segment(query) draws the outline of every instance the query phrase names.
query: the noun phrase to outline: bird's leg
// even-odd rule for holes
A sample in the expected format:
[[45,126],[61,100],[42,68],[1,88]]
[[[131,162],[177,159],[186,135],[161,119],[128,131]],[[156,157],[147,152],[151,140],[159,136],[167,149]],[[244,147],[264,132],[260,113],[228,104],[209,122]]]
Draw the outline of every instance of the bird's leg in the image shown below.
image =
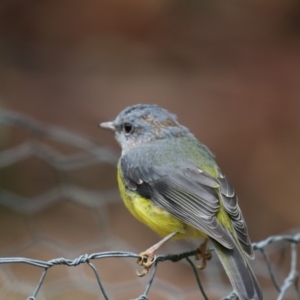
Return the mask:
[[179,232],[173,232],[167,236],[163,239],[145,251],[140,253],[141,258],[140,256],[137,260],[137,263],[145,268],[143,270],[141,273],[137,272],[137,275],[141,277],[147,274],[153,263],[155,262],[156,258],[155,251],[161,247],[164,244],[176,235]]
[[208,249],[207,248],[208,239],[204,239],[206,240],[201,244],[200,245],[197,249],[199,253],[197,254],[196,254],[195,258],[196,260],[200,260],[201,259],[202,261],[200,265],[198,265],[196,266],[200,269],[204,269],[206,266],[206,261],[211,259],[212,257],[211,251]]

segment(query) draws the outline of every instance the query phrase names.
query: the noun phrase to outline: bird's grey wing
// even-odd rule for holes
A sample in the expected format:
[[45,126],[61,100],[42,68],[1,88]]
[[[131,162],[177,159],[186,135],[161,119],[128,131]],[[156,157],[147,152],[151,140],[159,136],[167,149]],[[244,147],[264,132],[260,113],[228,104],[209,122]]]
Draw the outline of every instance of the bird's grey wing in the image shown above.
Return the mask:
[[220,201],[218,192],[219,184],[217,180],[205,172],[195,167],[177,168],[171,167],[153,166],[146,162],[144,165],[134,166],[130,164],[130,160],[125,157],[121,160],[121,169],[127,188],[134,190],[142,196],[151,199],[153,203],[163,208],[185,223],[198,229],[217,241],[227,248],[233,248],[234,244],[231,235],[226,228],[222,227],[217,220],[216,215],[220,206]]
[[220,184],[220,189],[224,207],[231,219],[234,228],[241,245],[246,254],[251,258],[254,258],[254,253],[248,233],[248,230],[241,211],[238,204],[238,200],[237,196],[233,187],[227,178],[219,171],[219,176],[218,181]]

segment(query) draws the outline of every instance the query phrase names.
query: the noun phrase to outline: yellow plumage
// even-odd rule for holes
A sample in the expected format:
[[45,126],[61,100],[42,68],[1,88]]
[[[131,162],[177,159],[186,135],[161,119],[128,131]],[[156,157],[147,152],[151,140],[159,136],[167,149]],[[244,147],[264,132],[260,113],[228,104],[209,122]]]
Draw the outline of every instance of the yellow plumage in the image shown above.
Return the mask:
[[125,189],[124,181],[121,176],[120,168],[118,168],[118,174],[117,178],[121,197],[127,209],[131,212],[134,217],[149,227],[160,235],[164,237],[168,235],[173,232],[179,232],[173,239],[191,238],[207,238],[207,235],[195,228],[186,224],[175,217],[168,212],[166,210],[154,205],[152,201],[143,197],[136,193]]

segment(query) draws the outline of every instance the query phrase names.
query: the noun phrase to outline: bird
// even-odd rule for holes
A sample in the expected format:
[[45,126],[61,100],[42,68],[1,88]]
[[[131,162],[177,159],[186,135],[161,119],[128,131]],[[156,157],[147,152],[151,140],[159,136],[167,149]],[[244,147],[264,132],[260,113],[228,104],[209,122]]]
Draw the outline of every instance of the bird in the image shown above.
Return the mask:
[[231,183],[218,166],[213,153],[191,133],[189,129],[178,122],[176,115],[154,104],[137,104],[128,107],[121,111],[113,121],[100,123],[99,126],[113,131],[116,139],[122,150],[117,169],[117,179],[121,197],[125,205],[135,218],[148,226],[164,238],[159,242],[140,254],[138,262],[144,269],[140,276],[146,275],[156,258],[155,253],[163,244],[172,239],[198,239],[204,242],[199,245],[197,258],[202,260],[200,268],[205,268],[207,260],[211,259],[211,253],[207,248],[207,242],[211,243],[222,265],[236,294],[240,300],[263,300],[263,293],[248,260],[254,258],[254,253],[245,221],[238,203],[237,195]]

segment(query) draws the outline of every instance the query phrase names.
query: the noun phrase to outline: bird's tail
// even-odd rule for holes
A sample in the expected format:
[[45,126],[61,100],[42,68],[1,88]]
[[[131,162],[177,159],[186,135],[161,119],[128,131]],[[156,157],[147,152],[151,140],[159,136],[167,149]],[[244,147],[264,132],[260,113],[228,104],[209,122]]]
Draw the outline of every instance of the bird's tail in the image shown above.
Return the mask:
[[212,239],[210,239],[220,260],[233,287],[236,293],[240,300],[263,300],[263,295],[260,286],[250,266],[247,258],[242,249],[240,249],[239,245],[235,244],[233,249],[228,249],[216,241]]

